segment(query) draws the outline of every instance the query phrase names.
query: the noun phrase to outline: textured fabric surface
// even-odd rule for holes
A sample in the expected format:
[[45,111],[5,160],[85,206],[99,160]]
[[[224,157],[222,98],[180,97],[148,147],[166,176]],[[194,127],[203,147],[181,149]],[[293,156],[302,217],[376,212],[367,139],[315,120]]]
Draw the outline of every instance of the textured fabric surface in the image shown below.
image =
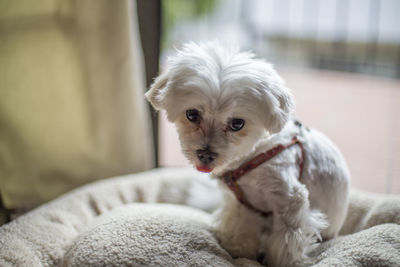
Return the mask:
[[65,256],[64,266],[158,266],[174,266],[178,263],[182,266],[232,266],[229,254],[220,247],[212,234],[211,227],[211,218],[208,214],[189,208],[163,204],[134,204],[129,206],[118,208],[96,220],[91,227],[82,233],[72,246]]
[[187,207],[167,204],[134,204],[118,208],[101,216],[94,221],[92,225],[83,231],[68,249],[61,266],[244,266],[261,266],[256,262],[245,259],[233,259],[219,244],[213,235],[212,224],[212,217],[207,213]]
[[326,266],[400,266],[400,226],[396,224],[381,224],[350,235],[342,236],[334,240],[325,243],[313,253],[316,255],[316,260],[318,263],[314,265],[319,267]]
[[143,97],[145,89],[140,45],[135,10],[136,1],[128,0],[115,1],[101,0],[43,0],[39,1],[21,0],[16,1],[0,0],[0,195],[6,208],[20,208],[36,206],[80,185],[102,178],[146,170],[153,166],[152,141],[149,125],[150,118]]
[[343,226],[340,232],[340,235],[345,235],[357,232],[371,227],[377,225],[387,223],[393,223],[400,224],[400,195],[383,195],[354,191],[350,194],[349,203],[349,208],[347,216]]
[[[68,247],[84,228],[90,226],[93,219],[106,212],[129,203],[140,202],[147,203],[164,202],[194,206],[199,203],[197,207],[208,210],[214,209],[219,201],[217,188],[215,183],[210,183],[206,175],[190,170],[166,169],[162,170],[155,170],[138,174],[114,178],[94,183],[80,188],[37,208],[0,228],[0,266],[58,266]],[[203,201],[198,201],[196,196],[192,197],[193,188],[197,191],[202,190],[210,193],[210,196],[216,196],[215,201],[209,201],[205,206]]]
[[[133,175],[109,179],[86,186],[69,193],[36,209],[0,228],[0,266],[99,266],[260,266],[257,262],[246,259],[232,259],[218,243],[213,234],[212,215],[206,211],[212,211],[219,205],[221,198],[217,185],[207,175],[186,169],[160,169]],[[342,230],[343,236],[324,243],[314,252],[314,266],[400,266],[400,197],[375,195],[352,191],[350,199],[350,207],[346,222]]]

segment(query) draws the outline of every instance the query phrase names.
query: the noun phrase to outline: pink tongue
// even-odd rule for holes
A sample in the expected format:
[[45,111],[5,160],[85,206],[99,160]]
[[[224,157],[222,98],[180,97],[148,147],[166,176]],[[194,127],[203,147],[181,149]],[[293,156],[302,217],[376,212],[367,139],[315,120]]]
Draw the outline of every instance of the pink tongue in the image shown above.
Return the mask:
[[196,166],[196,167],[198,171],[208,173],[212,171],[212,168],[205,166]]

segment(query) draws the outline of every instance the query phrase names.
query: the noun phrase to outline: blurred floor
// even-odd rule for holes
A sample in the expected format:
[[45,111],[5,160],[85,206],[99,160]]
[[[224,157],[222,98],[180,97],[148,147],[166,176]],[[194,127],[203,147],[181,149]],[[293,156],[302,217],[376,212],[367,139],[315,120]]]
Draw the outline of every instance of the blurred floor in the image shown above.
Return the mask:
[[[306,125],[320,130],[333,140],[342,152],[348,164],[352,178],[352,187],[362,190],[379,193],[393,193],[400,194],[400,80],[395,80],[337,72],[308,70],[286,69],[278,69],[279,72],[292,90],[296,100],[296,117]],[[160,157],[159,161],[161,166],[188,166],[189,164],[180,151],[179,142],[174,127],[166,121],[165,116],[161,116],[160,124]]]

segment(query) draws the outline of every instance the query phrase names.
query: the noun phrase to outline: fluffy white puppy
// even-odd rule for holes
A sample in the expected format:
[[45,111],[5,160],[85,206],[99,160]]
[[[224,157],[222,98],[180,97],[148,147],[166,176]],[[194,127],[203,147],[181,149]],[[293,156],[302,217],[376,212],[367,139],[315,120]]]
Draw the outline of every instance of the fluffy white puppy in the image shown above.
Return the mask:
[[283,266],[306,265],[308,261],[307,255],[319,239],[330,239],[337,235],[346,215],[348,198],[349,173],[342,155],[331,141],[318,131],[306,128],[292,119],[293,103],[292,95],[271,65],[262,60],[254,58],[253,54],[240,52],[234,49],[226,49],[215,43],[200,44],[188,43],[173,57],[169,58],[169,69],[157,78],[146,96],[156,110],[165,109],[169,121],[175,122],[184,154],[197,169],[204,172],[210,172],[219,179],[226,192],[223,205],[217,216],[216,223],[216,232],[221,243],[232,255],[257,259],[271,266]]

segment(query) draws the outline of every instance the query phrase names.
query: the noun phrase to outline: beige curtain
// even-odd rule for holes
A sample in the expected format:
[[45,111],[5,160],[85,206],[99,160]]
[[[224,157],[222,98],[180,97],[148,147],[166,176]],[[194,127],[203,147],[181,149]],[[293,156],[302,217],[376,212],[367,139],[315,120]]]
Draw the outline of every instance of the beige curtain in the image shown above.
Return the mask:
[[55,197],[73,188],[97,179],[144,170],[153,167],[153,150],[149,115],[144,100],[144,75],[137,21],[135,1],[123,0],[0,0],[0,192],[4,207],[9,208],[32,207]]

